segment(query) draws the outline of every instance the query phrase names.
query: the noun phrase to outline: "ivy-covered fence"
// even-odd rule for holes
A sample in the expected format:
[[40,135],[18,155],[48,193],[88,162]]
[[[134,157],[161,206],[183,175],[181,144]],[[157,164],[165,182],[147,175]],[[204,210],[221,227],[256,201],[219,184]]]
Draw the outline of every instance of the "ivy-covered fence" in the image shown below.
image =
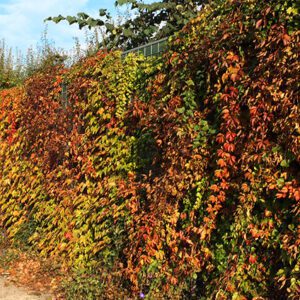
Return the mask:
[[[78,296],[87,298],[85,284],[97,284],[91,299],[116,299],[145,297],[152,299],[299,299],[299,221],[300,207],[299,166],[300,162],[299,101],[299,29],[298,12],[295,1],[215,0],[171,40],[170,47],[159,60],[130,54],[123,58],[120,52],[100,52],[67,70],[62,66],[55,66],[34,75],[22,87],[0,91],[0,221],[12,241],[30,246],[41,255],[57,259],[76,274]],[[61,82],[68,83],[68,105],[63,106]]]

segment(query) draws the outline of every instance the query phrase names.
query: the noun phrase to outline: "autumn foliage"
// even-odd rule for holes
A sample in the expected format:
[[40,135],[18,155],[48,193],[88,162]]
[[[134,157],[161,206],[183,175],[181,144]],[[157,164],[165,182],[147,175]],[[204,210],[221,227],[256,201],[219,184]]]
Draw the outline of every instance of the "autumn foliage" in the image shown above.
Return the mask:
[[[160,58],[147,59],[133,55],[123,58],[119,52],[99,52],[96,56],[85,59],[70,69],[58,65],[33,75],[22,87],[0,91],[0,221],[13,241],[23,240],[41,255],[58,259],[69,269],[96,273],[101,284],[103,299],[130,296],[137,299],[141,293],[150,299],[249,299],[261,297],[272,299],[298,299],[300,292],[299,273],[300,155],[299,62],[299,25],[295,1],[227,0],[208,5],[180,32],[173,37],[168,51]],[[67,85],[67,93],[62,93],[62,85]]]

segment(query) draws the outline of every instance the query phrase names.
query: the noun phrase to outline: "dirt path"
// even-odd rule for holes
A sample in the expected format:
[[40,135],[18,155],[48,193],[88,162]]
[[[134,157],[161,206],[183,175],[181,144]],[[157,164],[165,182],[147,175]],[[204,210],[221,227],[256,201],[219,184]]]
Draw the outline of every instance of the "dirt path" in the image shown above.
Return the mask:
[[39,295],[33,292],[26,291],[23,287],[18,287],[12,283],[8,282],[4,277],[0,277],[0,300],[50,300],[53,298],[49,295]]

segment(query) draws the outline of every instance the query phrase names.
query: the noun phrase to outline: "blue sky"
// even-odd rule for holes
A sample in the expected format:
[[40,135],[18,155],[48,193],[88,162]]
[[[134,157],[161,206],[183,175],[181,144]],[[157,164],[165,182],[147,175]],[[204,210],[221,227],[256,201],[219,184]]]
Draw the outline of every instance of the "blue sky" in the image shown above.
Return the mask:
[[[116,13],[114,6],[115,0],[27,0],[0,0],[0,40],[5,39],[6,44],[14,49],[17,48],[25,54],[27,49],[32,46],[34,47],[40,42],[42,33],[45,29],[44,19],[50,16],[56,16],[60,14],[65,16],[70,15],[75,15],[79,12],[85,12],[93,16],[97,17],[99,8],[106,8],[115,15]],[[64,21],[58,24],[51,22],[47,22],[47,36],[50,42],[54,42],[56,47],[65,49],[66,50],[71,49],[74,45],[74,41],[73,37],[78,37],[81,42],[85,40],[83,30],[79,30],[76,24],[70,26]]]

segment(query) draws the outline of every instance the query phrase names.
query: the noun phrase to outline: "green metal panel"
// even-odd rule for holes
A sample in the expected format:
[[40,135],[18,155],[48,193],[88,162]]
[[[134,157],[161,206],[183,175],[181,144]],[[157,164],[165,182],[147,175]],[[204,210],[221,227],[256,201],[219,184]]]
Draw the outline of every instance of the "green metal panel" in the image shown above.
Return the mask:
[[155,56],[160,54],[166,49],[167,43],[168,38],[163,38],[163,39],[156,41],[151,42],[145,45],[140,46],[126,51],[124,51],[122,55],[125,56],[129,53],[133,52],[137,52],[142,54],[147,57],[150,56]]
[[62,89],[61,94],[61,98],[62,106],[65,108],[69,105],[68,100],[68,93],[67,91],[68,87],[66,83],[62,83],[61,87]]
[[145,54],[146,58],[147,56],[151,56],[152,54],[152,52],[151,45],[149,45],[145,47]]
[[158,43],[154,43],[153,45],[152,43],[152,55],[156,55],[159,51],[158,50]]

